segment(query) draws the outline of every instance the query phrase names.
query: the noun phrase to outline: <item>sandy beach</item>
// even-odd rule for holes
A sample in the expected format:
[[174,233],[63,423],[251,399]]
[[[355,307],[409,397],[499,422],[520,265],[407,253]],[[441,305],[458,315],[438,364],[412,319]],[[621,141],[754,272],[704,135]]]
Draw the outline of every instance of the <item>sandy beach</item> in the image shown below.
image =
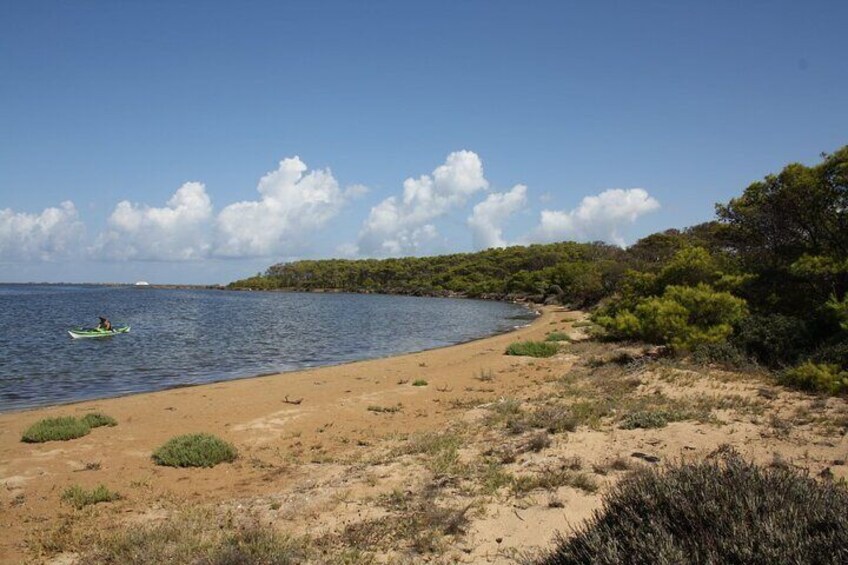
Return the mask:
[[[582,314],[548,306],[531,325],[506,334],[441,349],[383,359],[0,415],[0,562],[76,563],[83,551],[118,531],[161,523],[190,507],[252,520],[290,535],[323,540],[328,555],[357,542],[378,562],[423,555],[432,562],[510,562],[523,551],[549,547],[556,532],[568,532],[599,507],[601,494],[634,467],[702,457],[727,442],[746,456],[763,462],[780,461],[837,478],[846,476],[848,410],[844,398],[821,399],[773,387],[763,375],[683,368],[642,357],[637,349],[627,353],[646,362],[626,365],[610,361],[622,347],[608,344],[563,343],[560,353],[544,360],[503,354],[510,342],[542,339],[554,329],[580,341]],[[607,408],[595,418],[579,420],[574,430],[552,429],[538,450],[532,444],[540,430],[505,427],[504,413],[536,414],[544,408],[577,406],[626,390],[625,398],[644,398],[643,409],[660,396],[667,405],[692,407],[691,416],[655,429],[622,429],[620,408]],[[438,532],[439,543],[427,550],[398,534],[373,534],[365,540],[351,537],[351,525],[375,523],[400,511],[385,501],[395,492],[413,500],[437,482],[434,504],[463,508],[462,527]],[[209,469],[179,469],[156,466],[150,453],[176,434],[210,432],[236,445],[238,460]],[[118,426],[93,429],[89,435],[75,440],[30,444],[20,442],[22,432],[38,419],[101,412],[118,420]],[[101,483],[122,496],[121,500],[77,510],[62,502],[60,493],[74,484],[90,489]],[[449,434],[458,441],[450,467],[437,467],[427,458],[443,452],[408,447],[424,434]],[[572,478],[555,484],[528,485],[519,478],[539,476],[554,469]],[[498,461],[497,476],[490,462]]]

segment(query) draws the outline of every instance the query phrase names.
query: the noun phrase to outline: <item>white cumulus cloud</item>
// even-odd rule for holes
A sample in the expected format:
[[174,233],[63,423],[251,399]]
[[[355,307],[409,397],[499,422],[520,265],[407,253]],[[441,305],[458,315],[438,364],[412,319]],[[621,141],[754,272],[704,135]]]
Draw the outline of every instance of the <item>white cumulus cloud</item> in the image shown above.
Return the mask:
[[194,260],[208,256],[211,248],[211,222],[213,217],[211,201],[202,183],[189,182],[182,185],[168,201],[165,207],[160,208],[123,201],[118,204],[108,219],[108,229],[97,238],[92,251],[96,257],[118,260],[152,260],[171,261]]
[[468,219],[468,224],[472,232],[473,243],[476,249],[486,249],[494,247],[506,247],[507,243],[503,238],[503,224],[510,216],[524,208],[527,202],[527,186],[519,184],[513,187],[510,191],[503,193],[493,193],[488,195],[486,199],[474,206],[472,214]]
[[316,170],[306,173],[307,165],[296,156],[282,160],[278,168],[262,177],[257,188],[261,196],[260,200],[238,202],[225,207],[217,218],[217,240],[216,255],[228,257],[258,257],[269,256],[291,250],[303,242],[305,235],[324,226],[328,221],[339,213],[348,198],[361,196],[367,189],[356,185],[343,192],[329,170]]
[[67,200],[58,207],[48,207],[39,214],[33,214],[4,209],[0,210],[0,260],[20,261],[35,260],[52,260],[75,254],[81,241],[85,230],[74,204]]
[[478,155],[471,151],[464,150],[451,153],[443,164],[436,168],[431,175],[423,175],[418,178],[409,178],[404,181],[402,195],[389,197],[373,207],[360,232],[357,249],[364,254],[389,255],[414,254],[427,243],[438,238],[438,231],[431,221],[464,204],[472,194],[489,187],[483,173],[482,162]]
[[579,206],[571,211],[560,211],[542,210],[540,223],[531,238],[536,241],[552,242],[567,239],[590,240],[606,240],[623,246],[624,242],[618,231],[619,227],[627,223],[632,223],[641,216],[660,208],[660,203],[640,187],[630,189],[609,189],[597,195],[584,197]]

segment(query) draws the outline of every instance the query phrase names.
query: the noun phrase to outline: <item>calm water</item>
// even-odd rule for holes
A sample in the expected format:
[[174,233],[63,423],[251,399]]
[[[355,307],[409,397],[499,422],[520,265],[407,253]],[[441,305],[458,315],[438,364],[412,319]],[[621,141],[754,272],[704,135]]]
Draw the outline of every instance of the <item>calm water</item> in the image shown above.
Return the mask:
[[[0,285],[0,411],[168,388],[178,385],[202,383],[417,351],[462,342],[526,324],[532,316],[524,307],[499,302],[370,295],[236,292],[122,287]],[[130,324],[132,333],[101,339],[71,339],[66,330],[79,325],[94,326],[102,313],[116,325]]]

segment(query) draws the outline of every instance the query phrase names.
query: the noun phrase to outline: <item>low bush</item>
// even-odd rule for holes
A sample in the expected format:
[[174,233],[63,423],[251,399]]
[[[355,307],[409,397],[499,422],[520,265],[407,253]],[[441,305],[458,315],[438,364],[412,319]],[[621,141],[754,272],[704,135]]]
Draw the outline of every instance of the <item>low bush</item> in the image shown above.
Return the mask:
[[778,382],[786,386],[814,392],[822,392],[835,395],[848,392],[848,371],[842,370],[837,364],[818,364],[808,361],[800,365],[783,371],[778,376]]
[[423,386],[427,386],[428,384],[427,380],[422,379],[418,379],[418,380],[413,381],[412,386],[420,387]]
[[50,441],[64,441],[81,437],[87,435],[90,431],[91,427],[83,421],[69,416],[67,417],[50,418],[38,421],[27,429],[23,434],[21,441],[29,443],[38,443]]
[[558,347],[555,343],[545,342],[526,341],[524,342],[516,342],[509,345],[506,351],[506,355],[523,356],[528,356],[541,358],[554,356],[558,351]]
[[112,417],[99,413],[90,413],[83,417],[82,421],[91,428],[94,428],[104,426],[112,427],[117,425],[117,421]]
[[762,468],[744,460],[732,450],[721,449],[705,462],[673,466],[663,472],[652,469],[639,470],[613,487],[603,498],[603,507],[571,538],[559,540],[557,549],[539,560],[540,565],[646,563],[665,565],[682,563],[848,563],[848,490],[831,482],[819,483],[791,468]]
[[78,485],[71,486],[64,491],[62,495],[62,500],[72,505],[77,509],[81,509],[87,506],[103,502],[109,502],[121,499],[120,495],[107,489],[104,485],[101,484],[92,490],[86,490]]
[[237,451],[234,446],[212,435],[201,433],[174,437],[163,445],[153,453],[152,457],[155,463],[159,465],[177,467],[213,467],[219,463],[235,461],[237,455]]
[[665,427],[668,423],[668,418],[664,412],[660,411],[638,411],[626,415],[619,424],[619,428],[631,430],[634,429],[649,429]]
[[718,365],[730,368],[743,368],[751,365],[751,363],[743,351],[733,344],[726,342],[697,345],[692,351],[692,361],[700,365]]

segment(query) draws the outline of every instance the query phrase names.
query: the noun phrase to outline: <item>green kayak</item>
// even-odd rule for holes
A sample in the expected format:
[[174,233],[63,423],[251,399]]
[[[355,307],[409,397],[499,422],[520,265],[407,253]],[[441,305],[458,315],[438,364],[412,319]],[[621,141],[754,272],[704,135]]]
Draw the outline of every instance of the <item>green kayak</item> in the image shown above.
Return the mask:
[[131,330],[129,326],[115,326],[110,330],[94,328],[75,328],[68,331],[71,337],[75,339],[84,338],[96,338],[112,336],[118,334],[127,333]]

